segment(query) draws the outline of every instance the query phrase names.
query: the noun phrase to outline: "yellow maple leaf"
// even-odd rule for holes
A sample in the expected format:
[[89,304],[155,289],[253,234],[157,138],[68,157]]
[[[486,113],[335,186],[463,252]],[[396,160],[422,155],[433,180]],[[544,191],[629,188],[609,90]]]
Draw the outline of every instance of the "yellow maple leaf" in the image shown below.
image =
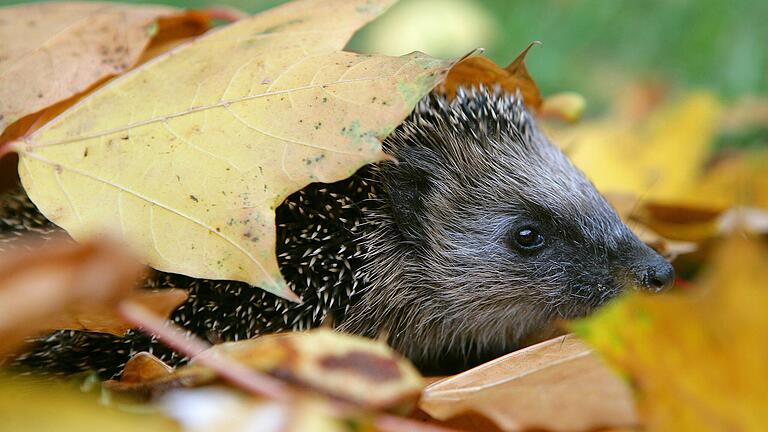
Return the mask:
[[636,390],[638,403],[648,429],[655,431],[748,431],[768,430],[768,398],[765,391],[768,386],[768,343],[768,316],[764,312],[768,304],[768,251],[756,240],[737,235],[719,248],[709,272],[689,291],[660,296],[633,294],[609,306],[590,318],[575,324],[576,332],[600,352],[625,375]]
[[295,298],[280,273],[275,255],[274,209],[289,195],[312,182],[331,182],[343,179],[364,165],[385,158],[380,142],[409,114],[419,99],[443,79],[452,63],[416,53],[401,57],[369,55],[340,51],[357,29],[385,10],[395,0],[300,0],[238,22],[158,58],[103,87],[42,128],[13,144],[20,157],[19,172],[24,186],[33,201],[47,217],[78,239],[104,232],[123,237],[140,256],[157,269],[196,277],[244,281],[286,298]]

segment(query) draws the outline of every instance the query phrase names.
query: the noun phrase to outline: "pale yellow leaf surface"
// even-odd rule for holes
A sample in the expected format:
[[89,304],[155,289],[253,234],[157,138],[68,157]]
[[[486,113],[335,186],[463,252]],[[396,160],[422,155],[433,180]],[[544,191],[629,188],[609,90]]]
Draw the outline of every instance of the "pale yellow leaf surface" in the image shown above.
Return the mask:
[[385,158],[380,141],[406,117],[419,99],[443,79],[452,63],[415,53],[400,58],[340,52],[353,32],[385,9],[392,1],[303,0],[285,5],[211,33],[146,64],[108,84],[15,146],[20,155],[19,173],[26,191],[46,216],[78,239],[103,231],[125,238],[137,253],[156,269],[202,278],[240,280],[288,298],[295,298],[280,274],[275,254],[274,209],[290,194],[312,182],[333,182],[347,177],[363,165]]
[[172,7],[145,5],[138,6],[93,2],[68,3],[37,3],[0,8],[0,132],[21,117],[38,111],[81,92],[105,78],[123,72],[135,64],[155,33],[157,19],[161,17],[182,16],[185,12]]

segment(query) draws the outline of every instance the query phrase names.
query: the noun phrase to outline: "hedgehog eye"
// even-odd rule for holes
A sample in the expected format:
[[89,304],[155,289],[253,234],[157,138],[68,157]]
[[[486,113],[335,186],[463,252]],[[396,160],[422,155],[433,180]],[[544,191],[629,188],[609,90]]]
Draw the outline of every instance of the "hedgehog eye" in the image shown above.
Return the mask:
[[541,248],[544,244],[544,238],[536,227],[528,225],[515,229],[512,236],[512,242],[515,247],[524,251],[533,251]]

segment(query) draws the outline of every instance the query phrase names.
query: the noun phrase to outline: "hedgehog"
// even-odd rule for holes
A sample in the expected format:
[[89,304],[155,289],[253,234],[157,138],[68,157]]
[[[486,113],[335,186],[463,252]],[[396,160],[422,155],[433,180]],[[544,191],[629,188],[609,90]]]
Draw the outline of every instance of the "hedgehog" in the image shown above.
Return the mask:
[[[424,97],[409,117],[384,142],[384,149],[393,159],[364,167],[348,179],[329,184],[314,183],[288,197],[276,211],[278,263],[287,282],[303,302],[294,303],[242,282],[199,279],[157,271],[143,281],[144,289],[187,288],[190,297],[170,317],[190,333],[214,343],[250,338],[269,333],[312,328],[329,323],[339,330],[385,340],[426,373],[454,373],[511,351],[558,320],[585,316],[629,288],[658,292],[670,286],[675,274],[669,262],[638,239],[590,182],[540,130],[518,94],[480,87],[460,90],[450,99],[436,91]],[[187,360],[138,330],[122,336],[65,330],[39,337],[13,364],[52,375],[92,371],[104,378],[117,377],[131,355],[148,350],[172,366]],[[10,249],[21,233],[32,232],[48,238],[60,230],[42,216],[20,189],[0,197],[0,249]]]

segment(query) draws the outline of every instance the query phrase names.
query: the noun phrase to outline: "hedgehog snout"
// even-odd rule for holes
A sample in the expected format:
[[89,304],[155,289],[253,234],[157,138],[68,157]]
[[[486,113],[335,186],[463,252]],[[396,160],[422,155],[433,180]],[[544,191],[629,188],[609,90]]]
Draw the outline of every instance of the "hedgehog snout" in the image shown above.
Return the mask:
[[671,287],[675,280],[675,270],[669,262],[660,255],[656,254],[642,266],[638,267],[635,273],[635,277],[641,288],[651,292],[661,292]]
[[637,287],[642,290],[655,293],[663,291],[669,288],[673,285],[675,274],[674,269],[668,261],[654,251],[650,251],[650,253],[645,255],[641,260],[639,264],[634,267],[633,274]]

